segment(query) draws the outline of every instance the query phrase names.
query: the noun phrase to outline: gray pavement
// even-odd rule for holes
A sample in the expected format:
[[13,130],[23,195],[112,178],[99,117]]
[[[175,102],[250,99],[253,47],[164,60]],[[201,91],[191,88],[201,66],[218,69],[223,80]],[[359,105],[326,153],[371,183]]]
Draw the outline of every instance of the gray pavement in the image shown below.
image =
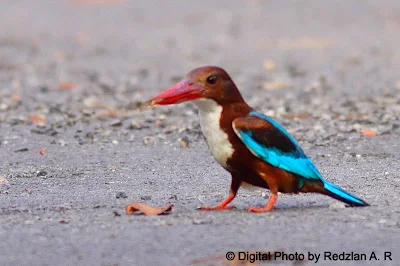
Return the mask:
[[[322,254],[318,265],[399,265],[400,225],[400,2],[396,1],[144,1],[105,0],[101,1],[21,1],[0,2],[0,265],[189,265],[225,265],[229,262],[223,258],[226,251],[277,251]],[[199,212],[195,207],[219,203],[228,193],[230,177],[212,158],[201,135],[196,110],[191,104],[153,108],[140,113],[135,110],[138,104],[177,81],[193,68],[209,64],[221,66],[229,72],[248,102],[259,110],[276,118],[295,136],[326,178],[359,196],[372,205],[365,208],[343,208],[333,199],[318,195],[280,195],[274,212],[262,214],[246,213],[244,207],[265,204],[268,190],[240,190],[233,204],[236,209],[224,212]],[[139,215],[127,216],[124,212],[125,204],[140,201],[156,206],[174,203],[172,214],[153,217]],[[375,251],[379,261],[323,261],[324,252],[370,254]],[[372,130],[378,136],[372,137],[359,136],[365,130]],[[392,261],[384,260],[383,252],[392,252]],[[189,143],[189,148],[182,148],[182,140]],[[127,197],[117,197],[123,191]],[[283,265],[293,264],[284,260]]]

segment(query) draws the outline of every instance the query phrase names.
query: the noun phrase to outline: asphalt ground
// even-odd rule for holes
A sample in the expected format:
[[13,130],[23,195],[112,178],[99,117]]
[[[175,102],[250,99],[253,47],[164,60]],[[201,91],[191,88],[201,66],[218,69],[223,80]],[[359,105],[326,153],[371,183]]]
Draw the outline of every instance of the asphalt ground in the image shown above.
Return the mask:
[[[318,265],[399,265],[400,223],[399,199],[400,167],[400,1],[136,1],[110,0],[30,1],[23,0],[0,2],[0,265],[190,265],[226,265],[225,253],[236,252],[275,251],[304,254],[307,260],[309,253],[321,254]],[[223,199],[229,191],[230,176],[213,160],[202,137],[195,108],[191,103],[137,111],[138,104],[178,81],[190,70],[203,65],[219,65],[228,71],[250,105],[276,119],[292,133],[326,178],[369,202],[372,206],[363,208],[347,208],[333,199],[319,195],[280,195],[274,212],[260,214],[244,212],[247,206],[264,204],[269,193],[265,189],[241,190],[233,203],[234,211],[202,212],[195,209],[200,205],[215,205]],[[125,215],[125,204],[140,201],[153,206],[175,205],[170,214],[161,216]],[[324,258],[325,252],[367,254],[367,261],[334,261]],[[391,252],[391,260],[384,260],[384,252]],[[373,251],[379,260],[369,260]],[[285,260],[281,265],[292,265],[292,261]],[[315,265],[315,259],[303,263]]]

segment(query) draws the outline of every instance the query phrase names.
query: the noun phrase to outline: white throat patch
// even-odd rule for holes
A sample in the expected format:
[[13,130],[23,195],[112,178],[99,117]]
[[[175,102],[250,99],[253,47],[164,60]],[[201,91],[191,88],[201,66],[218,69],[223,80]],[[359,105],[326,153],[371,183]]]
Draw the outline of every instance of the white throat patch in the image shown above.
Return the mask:
[[205,137],[208,144],[210,150],[216,161],[220,164],[225,168],[227,168],[227,159],[231,157],[234,151],[232,145],[229,140],[227,135],[220,127],[220,123],[221,115],[223,108],[219,105],[213,100],[207,99],[202,99],[193,102],[198,107],[199,111],[200,123],[203,134]]

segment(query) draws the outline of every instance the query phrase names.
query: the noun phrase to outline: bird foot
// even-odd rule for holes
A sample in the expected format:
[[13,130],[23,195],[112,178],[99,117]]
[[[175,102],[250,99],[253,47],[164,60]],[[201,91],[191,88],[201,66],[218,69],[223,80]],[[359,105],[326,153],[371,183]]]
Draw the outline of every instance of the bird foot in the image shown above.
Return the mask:
[[247,206],[246,211],[258,213],[268,212],[272,211],[277,200],[277,195],[275,194],[271,194],[268,201],[266,205],[262,207],[248,207]]
[[226,210],[230,210],[234,207],[230,206],[222,206],[208,207],[202,206],[197,208],[199,209],[197,210],[208,211],[217,211]]
[[245,210],[249,212],[261,213],[265,212],[269,212],[273,210],[273,207],[269,208],[264,206],[265,207],[247,207]]

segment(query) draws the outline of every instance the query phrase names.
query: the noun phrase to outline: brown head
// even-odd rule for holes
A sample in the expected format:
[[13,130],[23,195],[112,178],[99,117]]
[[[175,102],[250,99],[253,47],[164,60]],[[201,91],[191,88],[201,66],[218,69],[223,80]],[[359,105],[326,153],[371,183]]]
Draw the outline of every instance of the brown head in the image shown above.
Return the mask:
[[183,80],[165,91],[155,96],[144,104],[144,107],[155,105],[163,105],[174,104],[188,101],[204,99],[210,99],[221,105],[240,103],[244,102],[242,97],[236,86],[226,71],[221,68],[212,66],[203,67],[197,68],[188,73]]

